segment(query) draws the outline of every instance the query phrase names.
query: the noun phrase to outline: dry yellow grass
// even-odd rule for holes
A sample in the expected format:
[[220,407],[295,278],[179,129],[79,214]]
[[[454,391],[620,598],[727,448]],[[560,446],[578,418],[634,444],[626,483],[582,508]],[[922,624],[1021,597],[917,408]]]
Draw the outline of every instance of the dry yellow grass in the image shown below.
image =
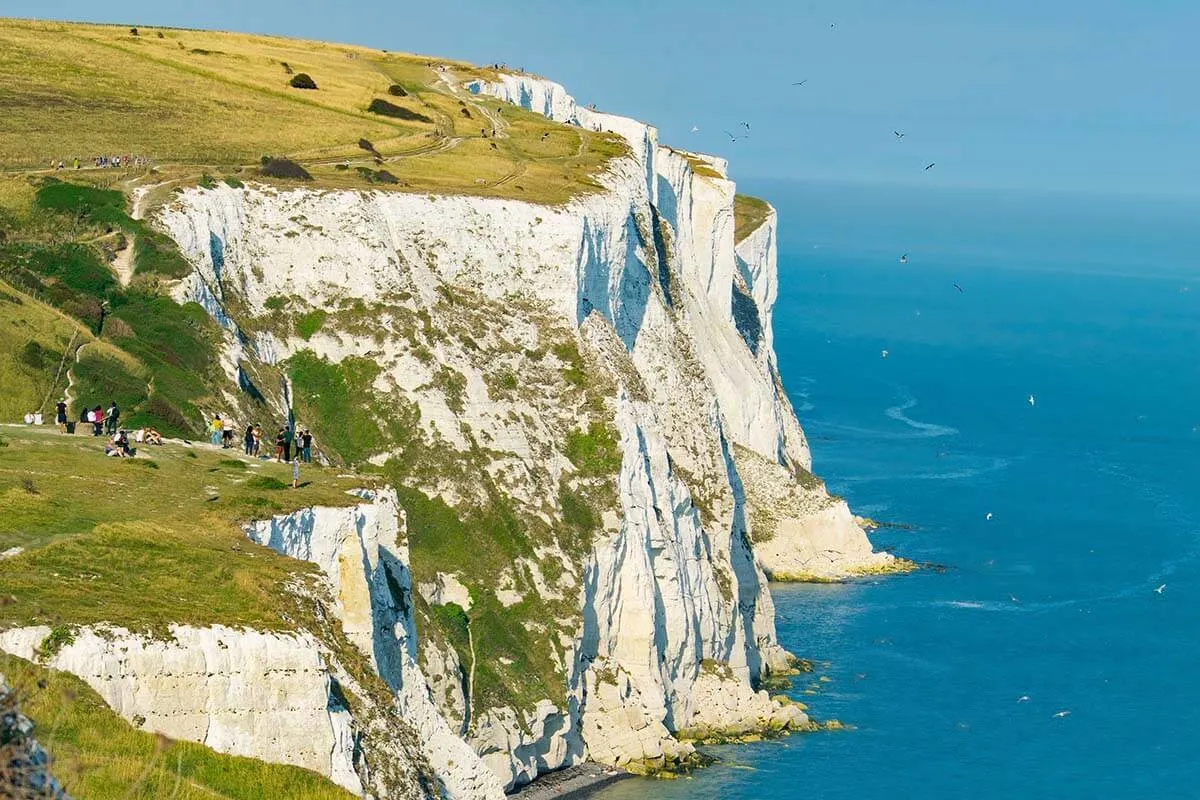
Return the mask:
[[739,243],[760,227],[766,221],[772,208],[766,201],[747,195],[737,194],[734,203],[735,227],[735,243]]
[[[458,63],[337,44],[225,32],[140,28],[136,37],[126,27],[0,19],[0,106],[6,122],[0,128],[0,170],[19,171],[46,169],[52,162],[81,159],[85,167],[101,154],[148,156],[171,178],[186,181],[208,171],[251,177],[261,155],[285,155],[306,164],[319,186],[366,188],[354,167],[384,168],[401,180],[392,190],[478,194],[557,204],[594,188],[609,158],[626,152],[623,141],[613,135],[581,131],[462,90],[461,81],[495,76],[491,70]],[[379,97],[426,119],[404,120],[368,112],[368,105]],[[314,91],[289,87],[292,73],[310,74],[319,88]],[[357,145],[366,138],[386,161],[381,165]],[[396,82],[405,88],[407,97],[389,96],[387,88]],[[335,163],[349,161],[351,169],[335,170]]]

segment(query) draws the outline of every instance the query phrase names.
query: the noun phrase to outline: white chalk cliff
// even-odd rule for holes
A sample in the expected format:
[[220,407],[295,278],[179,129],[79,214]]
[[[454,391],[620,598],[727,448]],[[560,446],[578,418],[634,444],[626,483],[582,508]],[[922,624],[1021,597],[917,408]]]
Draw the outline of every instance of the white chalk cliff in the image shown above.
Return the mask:
[[[601,178],[603,189],[554,208],[505,199],[424,196],[397,192],[282,190],[260,186],[183,189],[156,217],[195,268],[176,290],[178,299],[199,301],[228,331],[223,362],[235,382],[287,371],[287,359],[305,351],[336,365],[354,356],[376,366],[368,391],[384,405],[411,404],[423,440],[467,460],[486,450],[486,475],[542,535],[498,575],[410,559],[409,532],[395,492],[378,491],[350,509],[313,509],[253,524],[247,534],[258,543],[319,566],[346,639],[366,656],[394,699],[395,717],[417,735],[384,749],[379,726],[391,719],[374,704],[369,720],[330,700],[332,682],[348,680],[334,655],[308,635],[177,628],[173,642],[84,632],[51,661],[84,677],[121,713],[153,729],[232,752],[311,767],[354,791],[387,789],[372,771],[391,752],[411,779],[430,769],[449,798],[491,798],[551,770],[589,759],[648,771],[688,761],[694,749],[679,733],[800,729],[808,724],[801,710],[754,690],[761,678],[791,666],[777,639],[767,576],[835,578],[889,567],[892,557],[874,552],[846,508],[812,477],[810,449],[778,377],[771,328],[777,286],[774,212],[743,242],[734,241],[734,188],[723,160],[662,147],[653,126],[580,107],[559,85],[523,75],[469,87],[573,125],[619,133],[630,145]],[[547,613],[520,621],[554,669],[545,697],[482,695],[476,687],[476,605],[517,615],[535,599]],[[432,469],[404,485],[457,510],[475,508],[489,500],[480,487]],[[618,454],[611,475],[588,472],[567,441],[599,422],[614,435]],[[594,514],[585,548],[568,545],[564,495],[611,499]],[[458,608],[467,619],[468,649],[433,631],[434,610]],[[316,308],[330,312],[320,330],[303,339],[274,313],[284,301],[294,315]],[[0,635],[4,650],[31,655],[47,631],[28,629]],[[379,466],[399,456],[400,443],[367,454]],[[586,378],[574,377],[564,341],[579,351]],[[257,387],[282,409],[296,387],[275,391]]]

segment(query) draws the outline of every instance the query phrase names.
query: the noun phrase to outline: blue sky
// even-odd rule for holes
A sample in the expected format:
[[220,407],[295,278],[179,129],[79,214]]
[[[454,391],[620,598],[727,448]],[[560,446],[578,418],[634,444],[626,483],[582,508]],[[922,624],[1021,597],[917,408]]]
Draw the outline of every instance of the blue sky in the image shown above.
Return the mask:
[[[665,142],[729,156],[734,178],[794,178],[1127,194],[1200,195],[1200,108],[1192,82],[1200,72],[1200,50],[1193,41],[1200,28],[1200,2],[1189,0],[776,0],[609,0],[582,4],[533,0],[428,2],[221,0],[187,4],[145,0],[4,0],[0,14],[228,29],[327,39],[523,67],[563,82],[580,100],[657,124]],[[737,131],[742,120],[752,124],[751,137],[730,143],[722,130]]]

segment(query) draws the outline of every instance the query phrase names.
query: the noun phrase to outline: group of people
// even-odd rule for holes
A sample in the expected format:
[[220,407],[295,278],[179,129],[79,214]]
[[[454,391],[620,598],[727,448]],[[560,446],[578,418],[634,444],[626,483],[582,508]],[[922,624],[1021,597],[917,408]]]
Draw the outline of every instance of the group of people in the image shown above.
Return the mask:
[[[151,159],[141,156],[118,155],[99,155],[92,159],[94,168],[121,168],[149,166]],[[62,159],[50,162],[51,168],[57,171],[67,169],[67,162]],[[83,163],[79,157],[74,157],[71,162],[71,167],[76,170],[80,169]]]
[[[274,459],[278,462],[295,462],[311,463],[313,435],[307,428],[303,429],[285,424],[278,429],[274,439]],[[210,441],[214,445],[218,445],[225,449],[233,448],[234,428],[232,420],[216,413],[209,424]],[[269,451],[264,451],[263,444],[265,433],[261,425],[251,424],[245,428],[242,442],[244,454],[251,457],[268,459],[272,457]]]
[[[105,435],[111,438],[105,445],[105,455],[127,457],[133,455],[130,442],[157,445],[163,445],[162,435],[153,427],[144,427],[133,431],[119,427],[121,409],[115,401],[111,401],[107,411],[100,404],[90,409],[86,407],[80,412],[79,423],[92,426],[92,436],[97,437]],[[64,396],[55,405],[55,415],[57,427],[63,434],[75,434],[76,423],[70,420],[68,405]],[[42,424],[41,412],[31,413],[25,416],[27,424]]]

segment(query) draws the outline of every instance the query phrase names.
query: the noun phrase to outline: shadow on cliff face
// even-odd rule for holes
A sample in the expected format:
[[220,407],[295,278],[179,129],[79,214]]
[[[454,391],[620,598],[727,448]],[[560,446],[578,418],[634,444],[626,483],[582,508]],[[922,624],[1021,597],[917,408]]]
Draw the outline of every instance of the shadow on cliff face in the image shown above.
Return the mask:
[[[625,222],[622,238],[610,238],[589,219],[585,219],[579,252],[577,274],[580,288],[576,322],[581,325],[593,308],[610,321],[628,351],[632,351],[642,326],[650,296],[650,277],[647,267],[639,255],[642,239],[634,216],[630,213]],[[609,250],[610,246],[623,244],[625,251],[616,280],[612,278],[616,265]]]

